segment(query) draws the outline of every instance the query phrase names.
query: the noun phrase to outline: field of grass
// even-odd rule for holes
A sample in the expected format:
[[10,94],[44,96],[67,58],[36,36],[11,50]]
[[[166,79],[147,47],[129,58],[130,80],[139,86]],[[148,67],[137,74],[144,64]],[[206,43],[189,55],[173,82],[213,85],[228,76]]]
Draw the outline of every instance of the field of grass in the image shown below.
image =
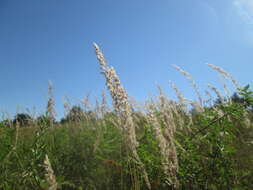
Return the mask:
[[[171,86],[178,97],[178,101],[171,100],[164,95],[163,91],[159,88],[159,94],[156,99],[150,99],[140,109],[131,104],[125,90],[121,85],[120,80],[114,69],[108,66],[101,51],[95,43],[94,45],[99,63],[112,99],[112,107],[108,106],[105,96],[94,108],[89,108],[86,101],[83,107],[79,106],[71,107],[69,103],[65,101],[66,116],[59,123],[54,120],[54,105],[52,84],[49,85],[49,95],[47,109],[45,115],[35,118],[20,115],[12,120],[5,120],[0,123],[0,190],[26,190],[36,189],[41,190],[45,189],[54,190],[58,189],[69,190],[133,190],[146,189],[163,190],[171,189],[194,190],[253,190],[253,94],[249,86],[241,87],[233,77],[220,68],[213,65],[209,65],[223,77],[229,79],[237,89],[236,94],[223,96],[215,87],[209,86],[209,90],[215,93],[217,98],[202,98],[195,82],[187,72],[176,66],[176,69],[189,79],[198,98],[198,102],[187,100],[172,82]],[[226,85],[223,90],[227,90]]]

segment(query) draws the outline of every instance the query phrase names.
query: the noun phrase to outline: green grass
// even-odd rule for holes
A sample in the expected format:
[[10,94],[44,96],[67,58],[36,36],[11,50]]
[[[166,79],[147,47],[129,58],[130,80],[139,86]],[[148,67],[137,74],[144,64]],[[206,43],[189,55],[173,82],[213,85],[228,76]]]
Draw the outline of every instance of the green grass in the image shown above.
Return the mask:
[[[53,126],[32,124],[28,126],[20,127],[17,131],[16,127],[8,128],[3,126],[0,130],[0,189],[6,190],[35,189],[47,189],[48,185],[45,179],[45,169],[43,163],[46,154],[48,155],[58,184],[58,189],[125,189],[147,189],[140,170],[136,166],[133,159],[128,155],[121,130],[117,126],[117,116],[109,114],[103,118],[96,119],[91,116],[84,118],[78,122],[55,123]],[[175,141],[179,163],[179,169],[177,175],[180,185],[178,189],[208,189],[212,190],[229,189],[253,189],[252,181],[253,177],[253,130],[252,121],[253,111],[248,107],[252,106],[251,102],[246,106],[241,103],[232,102],[226,105],[215,105],[216,109],[206,107],[204,112],[192,114],[193,121],[190,125],[190,129],[186,128],[177,129]],[[137,129],[138,151],[140,157],[145,166],[153,189],[174,189],[166,181],[166,177],[163,173],[158,143],[155,138],[152,125],[145,116],[135,113],[135,124]],[[245,111],[249,112],[247,118],[251,123],[245,124]],[[185,115],[181,117],[187,125],[189,118]],[[217,109],[222,110],[226,116],[221,116],[217,113]],[[250,96],[243,95],[251,100]],[[162,123],[161,116],[158,120]]]

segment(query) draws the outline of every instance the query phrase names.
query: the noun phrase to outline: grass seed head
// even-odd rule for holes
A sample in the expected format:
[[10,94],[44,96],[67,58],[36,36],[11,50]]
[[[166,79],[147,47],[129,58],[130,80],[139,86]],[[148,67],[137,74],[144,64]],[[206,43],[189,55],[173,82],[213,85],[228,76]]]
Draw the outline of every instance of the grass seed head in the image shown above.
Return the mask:
[[56,181],[56,180],[53,169],[52,169],[50,161],[47,154],[46,154],[44,162],[44,167],[46,171],[45,177],[47,182],[49,186],[49,189],[47,190],[55,190],[57,189],[57,185],[58,185]]

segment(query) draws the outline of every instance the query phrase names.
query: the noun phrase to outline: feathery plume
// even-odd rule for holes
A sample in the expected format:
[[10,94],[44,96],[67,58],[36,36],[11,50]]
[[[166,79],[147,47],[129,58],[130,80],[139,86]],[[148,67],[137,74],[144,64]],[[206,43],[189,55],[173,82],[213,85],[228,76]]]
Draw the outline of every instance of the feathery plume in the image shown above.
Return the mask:
[[52,169],[50,161],[47,154],[46,154],[44,162],[44,167],[46,171],[45,177],[47,182],[49,185],[49,186],[48,190],[57,190],[57,185],[59,184],[57,184],[53,169]]
[[[155,134],[158,141],[161,149],[161,153],[164,160],[164,164],[163,162],[164,168],[163,167],[165,175],[166,174],[169,185],[174,186],[172,187],[177,188],[179,184],[179,182],[177,178],[177,172],[179,167],[178,165],[178,161],[175,143],[174,142],[174,136],[176,131],[176,127],[175,122],[173,115],[173,107],[170,103],[166,98],[161,88],[157,87],[159,88],[160,109],[162,114],[163,119],[161,120],[163,121],[165,125],[164,132],[164,136],[162,137],[160,129],[158,129],[158,126],[155,127]],[[157,126],[157,122],[153,120],[156,125]]]
[[107,105],[107,101],[105,92],[103,89],[102,94],[102,113],[104,114],[106,111]]
[[205,90],[205,94],[209,97],[207,100],[205,100],[206,103],[211,105],[211,100],[212,102],[213,98],[211,94],[208,90]]
[[71,110],[71,104],[68,98],[66,97],[64,97],[63,101],[65,113],[65,116],[67,116],[67,115]]
[[89,99],[90,101],[90,94],[87,94],[83,99],[82,101],[81,101],[83,105],[85,110],[87,111],[93,106],[91,105]]
[[53,96],[53,85],[51,81],[49,81],[48,84],[48,96],[47,109],[47,113],[50,120],[50,123],[53,124],[53,121],[54,123],[56,113],[54,109],[54,104],[55,104]]
[[116,72],[113,67],[109,67],[107,64],[103,54],[99,47],[96,43],[93,43],[100,66],[102,73],[105,77],[106,81],[106,85],[110,92],[113,101],[113,105],[116,112],[120,117],[121,119],[121,123],[123,131],[125,135],[125,139],[127,147],[133,157],[137,162],[144,175],[144,179],[148,188],[151,189],[151,186],[149,181],[148,176],[143,163],[141,161],[137,152],[138,141],[137,143],[135,128],[132,116],[132,110],[128,100],[128,96],[125,90],[121,85],[120,79],[119,78],[116,73]]
[[182,69],[178,66],[176,65],[171,65],[176,69],[184,76],[189,80],[192,85],[193,88],[195,92],[196,93],[199,100],[200,105],[202,106],[202,99],[199,91],[197,87],[197,85],[195,81],[191,75],[186,71]]
[[216,66],[212,64],[207,64],[208,66],[214,70],[216,70],[219,74],[221,78],[221,81],[223,85],[224,91],[226,95],[227,101],[229,102],[231,101],[230,99],[230,95],[231,97],[229,89],[225,82],[225,80],[226,78],[230,80],[231,80],[234,85],[238,85],[237,83],[230,74],[226,72],[220,67]]
[[197,113],[201,113],[204,112],[204,108],[197,102],[193,101],[189,101],[189,102]]
[[224,99],[220,92],[219,92],[217,88],[209,84],[207,85],[209,89],[210,88],[216,95],[219,99],[220,99],[221,103],[225,103]]
[[236,88],[239,88],[240,86],[238,82],[234,79],[232,75],[231,75],[227,72],[222,69],[222,68],[212,64],[207,64],[209,67],[215,70],[219,73],[225,78],[229,79],[234,85]]
[[185,103],[186,99],[184,97],[182,93],[179,89],[180,88],[177,88],[176,84],[171,81],[169,82],[172,89],[174,90],[177,97],[179,101],[180,105],[184,106],[182,107],[186,106]]

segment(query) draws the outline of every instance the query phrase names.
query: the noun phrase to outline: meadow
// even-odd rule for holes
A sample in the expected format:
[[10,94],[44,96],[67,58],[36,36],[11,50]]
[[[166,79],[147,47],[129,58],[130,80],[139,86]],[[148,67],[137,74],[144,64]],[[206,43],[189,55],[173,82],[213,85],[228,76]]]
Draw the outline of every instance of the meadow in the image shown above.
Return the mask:
[[[70,102],[64,102],[65,116],[61,121],[55,121],[53,86],[49,83],[48,91],[48,102],[45,114],[35,118],[26,114],[19,114],[13,119],[6,119],[0,122],[0,190],[20,190],[43,189],[54,190],[58,189],[67,190],[142,190],[148,189],[161,190],[169,189],[174,190],[253,190],[253,92],[248,85],[242,86],[228,73],[221,68],[214,65],[207,65],[213,69],[223,78],[229,80],[236,90],[234,94],[230,94],[226,85],[220,90],[210,85],[206,91],[206,97],[201,96],[196,83],[190,74],[177,66],[173,66],[188,79],[197,97],[197,101],[188,100],[172,82],[171,87],[175,92],[177,100],[169,99],[160,87],[158,87],[159,93],[156,98],[151,98],[143,105],[133,104],[128,95],[114,69],[107,64],[103,54],[98,45],[94,44],[98,61],[106,82],[106,86],[111,96],[111,105],[103,93],[100,99],[92,107],[87,97],[81,105],[72,106]],[[221,90],[225,92],[224,96]],[[211,94],[215,94],[214,98]]]

